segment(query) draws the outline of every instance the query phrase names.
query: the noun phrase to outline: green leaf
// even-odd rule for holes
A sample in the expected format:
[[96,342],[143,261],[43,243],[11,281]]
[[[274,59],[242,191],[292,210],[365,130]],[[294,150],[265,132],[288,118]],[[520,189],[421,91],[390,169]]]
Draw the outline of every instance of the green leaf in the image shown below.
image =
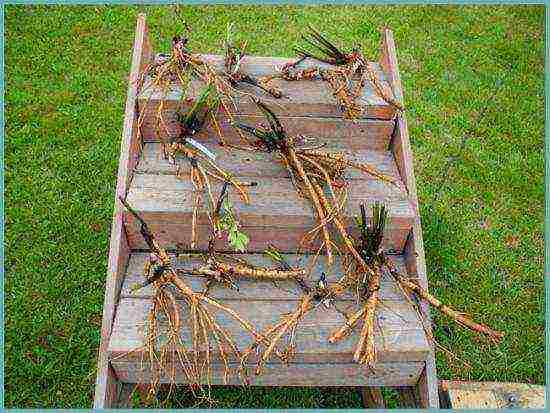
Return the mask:
[[237,232],[233,231],[229,231],[228,234],[228,238],[229,244],[233,246],[235,243],[237,239]]
[[223,201],[222,205],[224,210],[228,213],[231,214],[233,210],[233,207],[230,201],[228,196],[226,196]]
[[236,238],[234,243],[233,246],[235,250],[240,252],[244,252],[249,241],[249,239],[247,235],[241,232],[236,232]]
[[249,239],[247,235],[237,230],[235,231],[229,231],[228,236],[228,241],[231,247],[235,250],[240,252],[244,252],[246,249],[247,244],[249,243]]

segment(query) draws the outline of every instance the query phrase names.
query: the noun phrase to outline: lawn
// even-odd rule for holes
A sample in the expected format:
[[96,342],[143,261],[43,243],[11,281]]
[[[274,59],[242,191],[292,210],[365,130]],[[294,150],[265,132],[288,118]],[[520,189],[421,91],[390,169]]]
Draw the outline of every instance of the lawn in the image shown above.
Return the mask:
[[[378,54],[379,28],[388,24],[395,33],[415,162],[429,279],[432,290],[444,300],[507,334],[501,346],[495,346],[436,315],[436,338],[454,354],[437,351],[438,376],[443,379],[487,380],[544,383],[543,215],[544,117],[544,8],[540,6],[285,7],[145,7],[5,6],[5,206],[5,407],[90,407],[94,389],[108,249],[121,132],[136,15],[145,11],[156,49],[168,51],[170,39],[188,21],[193,27],[192,47],[209,53],[218,51],[227,23],[233,20],[249,41],[249,51],[254,54],[292,56],[292,45],[308,22],[347,45],[359,45],[376,60]],[[261,390],[219,389],[215,393],[221,407],[360,407],[357,391],[308,389]],[[186,405],[194,403],[179,396]]]

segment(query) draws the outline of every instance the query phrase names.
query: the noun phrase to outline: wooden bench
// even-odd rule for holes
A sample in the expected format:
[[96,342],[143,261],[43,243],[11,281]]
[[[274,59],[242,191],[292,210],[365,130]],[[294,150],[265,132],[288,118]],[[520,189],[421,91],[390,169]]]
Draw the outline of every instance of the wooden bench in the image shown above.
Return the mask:
[[[351,183],[345,216],[347,225],[351,228],[360,203],[382,201],[389,207],[390,221],[384,246],[400,270],[427,287],[421,230],[410,146],[405,116],[399,113],[366,86],[361,99],[368,109],[357,123],[342,120],[340,112],[325,84],[311,81],[279,82],[288,97],[273,107],[289,133],[315,136],[328,143],[328,149],[346,152],[349,157],[371,164],[399,181],[397,187],[354,172],[348,173]],[[382,279],[376,338],[378,361],[375,372],[355,363],[351,359],[358,333],[337,344],[328,344],[328,334],[343,323],[344,317],[333,309],[320,308],[310,313],[300,324],[296,355],[287,366],[272,359],[261,376],[252,378],[251,385],[272,386],[325,386],[398,387],[424,407],[438,407],[437,383],[433,353],[418,315],[395,283],[389,279]],[[172,169],[163,158],[154,128],[153,110],[148,110],[143,119],[142,127],[138,129],[138,115],[143,108],[155,108],[160,98],[166,100],[163,116],[170,126],[182,91],[175,87],[165,95],[146,84],[138,92],[135,79],[155,57],[149,40],[144,14],[138,18],[123,130],[116,195],[124,197],[144,218],[163,246],[179,251],[189,245],[192,207],[192,191],[189,183],[176,177]],[[116,407],[124,384],[148,382],[147,368],[143,369],[139,352],[128,353],[143,345],[144,324],[152,293],[151,287],[132,294],[129,286],[143,278],[141,273],[146,253],[135,219],[124,211],[117,199],[113,221],[94,407]],[[297,197],[285,170],[266,155],[214,147],[217,139],[213,129],[207,129],[196,138],[215,148],[219,162],[237,177],[258,182],[250,193],[253,203],[249,206],[234,202],[237,215],[251,239],[246,258],[253,263],[271,265],[261,253],[271,243],[287,254],[287,259],[307,265],[308,255],[295,254],[302,235],[314,225],[314,214],[307,201]],[[216,287],[211,290],[211,296],[237,311],[261,330],[295,307],[300,294],[291,283],[275,289],[271,283],[243,283],[240,292]],[[403,100],[392,32],[386,28],[382,33],[381,59],[376,65],[380,82],[398,99]],[[276,66],[291,60],[260,57],[249,57],[243,69],[255,75],[272,73]],[[251,125],[261,121],[260,115],[250,102],[238,99],[237,106],[240,119]],[[207,240],[208,222],[199,221],[199,240]],[[221,384],[221,364],[213,364],[214,384]],[[223,326],[236,335],[240,334],[237,326],[225,318]],[[222,130],[228,138],[235,132],[220,118]],[[203,289],[202,281],[188,279],[194,290]],[[179,260],[174,256],[175,266],[190,266],[192,262]],[[176,382],[185,382],[183,373],[176,368]],[[430,326],[428,310],[422,306],[426,326]],[[215,64],[220,64],[221,56],[207,56]],[[239,345],[249,344],[250,339],[242,334]],[[198,86],[193,83],[190,97],[196,96]],[[336,277],[336,271],[327,271],[328,278]],[[322,263],[318,263],[316,274],[323,270]],[[203,241],[198,248],[206,249]]]

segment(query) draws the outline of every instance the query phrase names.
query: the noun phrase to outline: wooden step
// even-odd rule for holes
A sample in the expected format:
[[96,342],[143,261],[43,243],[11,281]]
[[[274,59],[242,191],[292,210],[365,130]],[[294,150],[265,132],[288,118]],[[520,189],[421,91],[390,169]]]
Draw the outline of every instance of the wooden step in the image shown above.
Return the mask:
[[[217,152],[217,163],[225,167],[239,180],[256,182],[257,185],[249,188],[251,203],[245,205],[235,193],[231,191],[231,198],[243,232],[247,233],[251,241],[247,248],[251,252],[261,252],[271,243],[285,252],[297,252],[304,234],[316,225],[315,215],[309,201],[298,196],[286,171],[270,154],[235,150],[227,151],[221,148]],[[168,248],[189,248],[191,237],[191,220],[194,203],[193,189],[190,180],[175,177],[174,168],[163,159],[159,144],[147,143],[144,147],[126,199],[144,218],[158,237],[161,244]],[[414,212],[408,199],[407,191],[401,182],[393,157],[389,151],[348,151],[348,156],[355,161],[372,165],[397,181],[396,186],[350,169],[349,176],[348,200],[344,215],[346,225],[353,234],[355,225],[352,218],[359,213],[359,203],[371,204],[376,201],[384,202],[388,206],[390,217],[385,244],[386,250],[401,251],[414,219]],[[139,224],[131,214],[125,213],[125,219],[128,241],[132,248],[147,248],[139,232]],[[210,227],[206,215],[200,214],[197,229],[200,248],[206,248]],[[218,194],[221,189],[221,183],[213,183],[213,193]],[[308,250],[316,250],[320,244],[313,243]]]
[[[307,315],[301,323],[296,338],[296,354],[291,363],[288,372],[295,372],[296,378],[289,377],[288,385],[324,383],[328,377],[301,377],[309,369],[335,365],[340,369],[335,375],[331,385],[360,385],[357,383],[377,383],[385,386],[392,381],[397,382],[397,377],[392,378],[391,372],[399,375],[399,380],[415,383],[430,347],[416,311],[395,284],[384,275],[380,294],[381,300],[376,323],[376,345],[379,364],[375,372],[353,363],[352,356],[358,333],[354,332],[349,338],[336,344],[329,344],[326,339],[330,333],[340,326],[345,320],[340,311],[350,312],[356,308],[355,300],[349,295],[328,310],[322,305]],[[142,351],[134,351],[143,345],[145,323],[153,292],[151,286],[132,294],[129,290],[134,283],[143,281],[142,269],[147,253],[133,253],[130,257],[114,322],[108,350],[111,363],[118,377],[124,381],[135,381],[139,373],[148,374],[147,356],[143,360],[145,370],[141,371]],[[240,281],[240,291],[234,291],[216,285],[209,291],[212,297],[236,311],[260,330],[272,325],[284,314],[293,310],[297,304],[300,296],[296,286],[290,282],[279,282],[276,286],[269,282],[252,282]],[[217,317],[243,349],[252,342],[238,324],[224,314],[217,312]],[[287,371],[276,357],[269,362],[265,375],[252,384],[277,383],[274,375]],[[315,280],[323,270],[330,282],[336,280],[341,275],[339,261],[329,271],[321,261],[315,265],[311,277]],[[260,254],[244,254],[238,256],[256,265],[274,267],[270,259]],[[312,256],[291,254],[284,256],[291,265],[296,262],[307,268]],[[190,268],[200,263],[195,260],[172,258],[176,268]],[[196,291],[201,291],[205,288],[202,278],[184,277],[185,281]],[[401,271],[406,272],[403,256],[394,256],[393,260]],[[221,371],[220,360],[214,349],[213,358],[216,368]],[[189,340],[189,331],[183,331],[182,340]],[[181,371],[177,374],[177,381],[184,381]],[[221,377],[217,377],[216,383],[221,383]],[[354,376],[345,377],[344,372]],[[185,308],[184,300],[179,303]]]
[[[233,174],[248,178],[287,178],[288,172],[277,160],[277,156],[265,153],[231,149],[227,149],[215,143],[201,141],[207,148],[217,156],[216,164]],[[395,179],[401,190],[406,190],[400,179],[392,153],[385,150],[370,150],[347,148],[344,143],[337,141],[330,141],[321,150],[332,153],[336,152],[343,153],[348,160],[374,166],[378,171]],[[167,161],[162,152],[162,145],[158,143],[144,143],[139,162],[136,166],[135,172],[141,174],[175,175],[177,169]],[[346,177],[352,180],[364,180],[369,179],[369,175],[355,169],[349,168]],[[185,167],[185,161],[181,164]]]
[[[424,367],[424,362],[382,362],[377,364],[375,372],[355,363],[291,363],[287,364],[273,363],[266,363],[263,369],[262,374],[251,378],[251,385],[275,387],[279,386],[292,387],[317,386],[327,387],[338,386],[344,387],[365,386],[387,387],[398,386],[413,386],[418,382]],[[151,373],[148,365],[143,363],[139,360],[133,360],[128,362],[118,361],[113,362],[114,372],[121,383],[150,383],[158,378]],[[234,375],[224,382],[224,367],[219,364],[211,364],[212,377],[210,381],[210,385],[223,385],[239,386],[243,383],[238,376]],[[181,365],[176,363],[170,372],[160,371],[159,383],[167,385],[174,382],[178,384],[187,383]],[[241,366],[230,362],[229,369],[234,372]],[[253,372],[255,367],[251,365],[248,370]]]
[[[276,284],[281,288],[275,288],[271,282],[260,282],[245,280],[240,280],[238,284],[240,289],[248,299],[257,301],[268,300],[295,300],[302,294],[295,283],[290,281],[281,281]],[[144,282],[143,268],[149,254],[136,252],[131,255],[121,289],[121,298],[150,298],[153,294],[153,287],[149,285],[135,292],[131,291],[133,285]],[[380,296],[383,301],[403,301],[403,294],[397,285],[387,274],[383,274],[381,279]],[[329,281],[336,281],[341,273],[340,261],[337,256],[332,270],[327,271],[323,260],[317,260],[311,269],[314,278],[325,271]],[[178,255],[172,252],[171,257],[175,269],[192,269],[202,265],[203,261],[197,257],[190,257],[183,253]],[[230,289],[214,285],[210,290],[210,295],[216,299],[235,300],[241,299],[242,295]],[[292,267],[305,267],[310,261],[310,255],[284,254],[286,260]],[[266,258],[264,254],[246,254],[246,261],[254,265],[274,267],[274,263]],[[187,277],[186,281],[193,290],[200,291],[204,289],[204,280],[200,277]],[[402,257],[396,255],[394,259],[398,268],[403,273],[407,273]],[[350,301],[356,300],[352,293],[346,294],[340,299]]]
[[[307,385],[316,386],[407,386],[417,387],[422,407],[438,408],[434,354],[428,352],[424,336],[419,339],[413,357],[405,356],[411,353],[403,343],[413,342],[414,331],[419,331],[417,321],[410,322],[410,307],[403,309],[404,319],[400,316],[401,309],[395,291],[384,280],[382,294],[386,300],[380,305],[394,310],[381,310],[378,332],[406,326],[402,331],[401,338],[379,346],[382,358],[378,363],[374,372],[349,361],[351,344],[346,344],[347,357],[339,356],[341,361],[324,352],[326,363],[296,361],[286,366],[274,360],[268,364],[263,375],[255,379],[253,383],[271,386]],[[150,298],[146,296],[129,297],[121,291],[129,258],[134,263],[135,242],[129,244],[121,205],[116,199],[111,236],[103,318],[94,404],[95,408],[121,407],[117,404],[118,396],[131,387],[122,383],[135,382],[147,383],[153,380],[147,369],[140,368],[140,358],[124,352],[140,341],[138,336],[143,332],[144,311]],[[411,202],[417,206],[416,189],[406,120],[404,114],[397,114],[394,122],[383,102],[379,106],[378,114],[386,110],[385,118],[378,116],[375,109],[365,114],[383,121],[366,118],[356,124],[340,120],[334,105],[314,101],[303,104],[310,107],[305,110],[295,103],[285,109],[286,122],[294,135],[304,131],[325,141],[342,142],[350,150],[387,150],[386,140],[392,135],[391,149],[395,155],[401,174],[409,189]],[[151,132],[149,137],[141,135],[138,108],[143,108],[144,92],[141,96],[142,101],[138,107],[138,85],[135,81],[152,60],[154,48],[150,41],[144,15],[139,15],[137,24],[123,130],[116,196],[125,196],[131,188],[132,177],[145,173],[135,173],[134,168],[140,157],[142,137],[145,141],[156,140]],[[404,246],[404,255],[409,275],[418,274],[419,282],[427,289],[422,232],[417,218]],[[389,29],[383,29],[380,62],[399,102],[403,97],[392,33]],[[328,321],[319,323],[325,331],[341,313],[318,308],[312,318],[326,316]],[[266,301],[249,300],[243,311],[252,312]],[[308,347],[299,354],[301,360],[315,360],[313,352]],[[318,340],[300,341],[314,348],[322,343],[327,346],[324,335]],[[375,122],[381,122],[377,126],[386,128],[386,132],[379,134],[383,139],[374,138]],[[309,319],[305,332],[317,334],[318,330]],[[275,315],[263,312],[252,316],[266,318],[268,323]],[[213,365],[214,374],[219,379],[213,384],[220,383],[221,371],[218,365]],[[276,229],[271,236],[284,236],[289,231]],[[182,371],[175,365],[176,380],[182,382]],[[282,295],[272,303],[292,303]],[[227,305],[244,302],[225,297]],[[426,324],[430,325],[428,311],[422,306]],[[213,135],[211,131],[198,139],[206,141]],[[132,318],[141,324],[132,328]],[[215,294],[223,299],[221,291],[214,289]],[[124,340],[125,330],[129,335],[129,342]],[[181,226],[179,231],[188,231],[189,227]],[[257,116],[249,111],[242,116]],[[159,380],[165,382],[169,379],[164,375]],[[157,226],[158,234],[163,230],[162,226]],[[285,311],[280,307],[272,311]],[[176,101],[167,104],[175,107]],[[395,351],[399,346],[404,352]],[[381,342],[379,332],[376,341]],[[256,290],[257,297],[263,292]],[[243,282],[241,294],[246,287]],[[261,66],[272,68],[272,64]],[[310,115],[317,118],[309,120]],[[259,121],[257,117],[251,123]]]
[[[279,118],[289,136],[296,136],[301,135],[327,143],[336,142],[351,150],[388,150],[391,136],[395,126],[393,121],[375,119],[353,122],[339,118],[320,118],[314,119],[302,116],[287,116]],[[141,102],[141,108],[145,107],[141,129],[142,138],[144,142],[157,142],[161,140],[167,141],[167,137],[174,136],[179,129],[176,119],[175,110],[169,106],[162,111],[163,122],[161,127],[157,128],[157,104],[153,102],[145,104]],[[225,117],[219,114],[217,120],[223,137],[228,143],[241,144],[242,139],[236,130],[228,122]],[[215,143],[219,141],[215,127],[211,123],[202,129],[196,136],[198,140]],[[236,121],[251,126],[256,126],[266,121],[262,115],[235,115]]]
[[[342,112],[326,83],[321,81],[296,81],[292,82],[277,80],[275,82],[286,95],[280,99],[271,98],[252,86],[246,85],[239,86],[239,90],[262,98],[277,113],[291,135],[310,135],[325,139],[345,139],[349,148],[387,149],[394,122],[395,109],[376,94],[370,84],[366,84],[359,102],[366,108],[357,122],[342,119]],[[147,78],[138,99],[138,108],[141,120],[141,131],[144,141],[156,141],[173,135],[177,129],[175,121],[175,111],[187,109],[197,97],[203,85],[199,80],[191,81],[184,100],[181,85],[172,84],[168,90],[154,86],[151,79]],[[246,124],[254,125],[264,120],[257,108],[248,96],[236,94],[234,98],[236,107],[231,112],[238,113],[237,120]],[[257,76],[274,73],[276,68],[292,59],[254,57],[250,56],[245,61],[243,71]],[[222,132],[226,139],[233,142],[239,139],[239,135],[227,122],[223,114],[219,114],[218,123]],[[381,85],[391,94],[391,90],[384,74],[377,63],[373,63]],[[221,57],[209,55],[207,59],[220,69],[222,64]],[[209,134],[216,129],[212,126],[208,126],[203,133]],[[313,62],[307,61],[300,66],[311,66]],[[162,114],[162,125],[158,120],[158,113]]]

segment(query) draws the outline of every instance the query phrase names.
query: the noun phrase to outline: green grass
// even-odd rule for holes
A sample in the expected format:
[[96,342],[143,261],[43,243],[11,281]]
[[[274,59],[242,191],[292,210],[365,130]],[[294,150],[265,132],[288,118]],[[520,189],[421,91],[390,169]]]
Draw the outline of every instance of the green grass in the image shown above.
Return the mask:
[[[439,378],[543,383],[544,359],[543,252],[544,10],[542,6],[486,7],[427,6],[423,7],[182,7],[177,15],[172,7],[55,7],[7,6],[5,18],[6,131],[5,150],[6,179],[5,342],[5,404],[9,407],[90,407],[93,394],[105,281],[107,254],[122,123],[136,14],[145,10],[156,49],[167,51],[171,36],[182,28],[182,17],[193,25],[192,46],[206,52],[217,52],[227,22],[233,21],[246,36],[252,54],[292,56],[292,45],[308,21],[348,46],[359,44],[376,59],[379,45],[379,28],[386,24],[394,29],[405,95],[420,201],[430,288],[444,300],[508,334],[498,348],[435,315],[437,339],[469,366],[439,351],[437,361]],[[261,407],[360,407],[357,392],[310,389],[258,390],[216,389],[220,406]],[[482,119],[475,119],[488,101],[488,109]]]

